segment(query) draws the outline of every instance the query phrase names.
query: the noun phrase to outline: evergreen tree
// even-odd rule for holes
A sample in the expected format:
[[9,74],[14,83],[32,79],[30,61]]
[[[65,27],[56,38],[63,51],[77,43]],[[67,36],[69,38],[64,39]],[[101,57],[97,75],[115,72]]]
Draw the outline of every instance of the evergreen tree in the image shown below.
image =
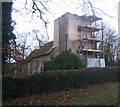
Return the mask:
[[12,2],[2,2],[2,63],[5,64],[6,60],[10,59],[11,56],[9,51],[11,50],[10,47],[11,44],[14,43],[15,43],[16,36],[14,35],[12,31],[13,31],[13,29],[12,22],[13,22],[11,17],[12,7]]
[[9,60],[10,62],[11,54],[11,49],[12,51],[11,46],[11,45],[17,43],[15,41],[16,37],[13,33],[13,31],[12,33],[13,29],[12,22],[13,22],[11,17],[12,7],[12,2],[2,2],[2,73],[4,76],[5,72],[8,72],[5,70],[6,66],[6,61]]
[[73,69],[78,69],[84,67],[83,63],[82,62],[79,57],[75,55],[69,50],[67,51],[66,51],[57,56],[50,61],[46,62],[44,68],[44,70],[47,70],[45,71],[50,70],[58,70]]

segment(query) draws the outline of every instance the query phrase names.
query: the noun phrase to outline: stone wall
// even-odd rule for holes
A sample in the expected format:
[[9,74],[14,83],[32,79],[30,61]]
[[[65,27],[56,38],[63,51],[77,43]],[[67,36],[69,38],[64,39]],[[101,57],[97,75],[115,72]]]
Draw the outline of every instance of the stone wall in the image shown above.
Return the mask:
[[[55,51],[56,49],[56,54],[59,54],[64,51],[70,49],[74,52],[74,51],[79,47],[77,46],[81,44],[77,41],[81,38],[86,37],[90,37],[91,35],[89,31],[86,31],[82,29],[80,32],[78,29],[79,27],[88,24],[86,25],[90,25],[90,22],[86,20],[81,16],[76,15],[74,14],[66,13],[66,14],[55,20],[54,25],[54,46],[56,47]],[[91,48],[91,43],[89,42],[90,43],[86,43],[84,40],[83,42],[85,43],[83,43],[86,48]],[[90,47],[87,47],[88,46]]]
[[54,52],[54,56],[59,55],[59,20],[58,19],[54,21],[54,40],[53,45],[55,48]]
[[42,71],[43,71],[44,65],[44,64],[46,61],[50,61],[53,56],[53,52],[49,54],[50,55],[41,56],[37,58],[35,58],[27,62],[23,65],[23,72],[26,73],[31,74],[32,73],[36,73],[34,72],[38,73]]

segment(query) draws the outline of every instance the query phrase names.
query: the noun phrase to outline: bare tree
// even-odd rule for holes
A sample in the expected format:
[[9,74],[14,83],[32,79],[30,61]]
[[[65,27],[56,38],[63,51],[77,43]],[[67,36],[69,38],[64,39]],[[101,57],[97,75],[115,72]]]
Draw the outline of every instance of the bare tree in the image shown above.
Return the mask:
[[[27,45],[28,34],[19,34],[18,38],[19,37],[18,39],[17,37],[16,44],[11,45],[12,50],[11,51],[12,58],[17,62],[22,61],[26,58],[31,51],[30,47],[31,46]],[[19,38],[20,38],[20,39],[19,40]]]
[[32,30],[33,34],[35,34],[34,39],[38,41],[38,45],[39,49],[46,43],[47,43],[49,38],[40,33],[40,31],[38,30]]
[[114,65],[115,63],[116,53],[117,55],[116,51],[116,47],[118,43],[117,38],[118,40],[117,32],[105,24],[101,25],[103,26],[103,30],[102,34],[103,32],[103,37],[101,37],[104,41],[104,55],[106,62],[107,65]]
[[115,46],[115,52],[117,65],[120,65],[120,37],[118,35],[117,40]]
[[[43,5],[49,2],[52,0],[42,1],[36,0],[32,0],[33,4],[32,6],[33,12],[31,13],[34,13],[38,11],[39,13],[40,18],[44,23],[46,28],[47,26],[47,21],[45,21],[44,17],[43,19],[44,11],[44,10],[50,13],[52,13],[45,7],[47,6]],[[42,7],[41,9],[38,5],[39,3]],[[43,4],[44,1],[46,3]]]
[[[47,21],[44,17],[45,14],[50,14],[55,15],[53,11],[51,12],[50,8],[47,7],[47,5],[51,5],[50,3],[56,4],[53,2],[55,1],[49,0],[29,0],[31,1],[25,0],[24,2],[24,6],[21,10],[13,8],[13,10],[16,10],[14,11],[21,13],[19,14],[24,15],[20,12],[25,9],[27,11],[26,14],[30,14],[28,13],[32,12],[32,15],[38,15],[41,21],[42,20],[44,23],[46,29],[47,27],[48,22]],[[77,1],[78,5],[79,4],[77,8],[78,9],[80,9],[81,10],[82,8],[82,11],[85,15],[86,11],[88,13],[94,14],[92,15],[97,15],[97,13],[100,13],[112,18],[114,17],[106,13],[101,9],[97,7],[96,8],[93,4],[93,1],[91,0],[84,0],[80,1],[82,0],[75,0],[71,2],[72,1],[71,0],[66,2],[63,0],[62,1],[64,4],[65,2],[67,6],[67,2],[70,2],[74,4],[75,4],[76,1]],[[27,5],[31,5],[32,6],[32,10],[29,9]],[[12,1],[15,2],[17,2],[17,0]]]

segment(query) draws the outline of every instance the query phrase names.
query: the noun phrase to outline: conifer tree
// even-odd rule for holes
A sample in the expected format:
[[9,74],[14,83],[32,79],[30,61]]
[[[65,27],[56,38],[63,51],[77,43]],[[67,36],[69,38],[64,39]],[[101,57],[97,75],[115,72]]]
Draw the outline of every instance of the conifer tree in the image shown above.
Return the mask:
[[13,27],[12,23],[13,23],[11,15],[12,9],[12,2],[3,2],[2,5],[2,63],[5,64],[6,60],[10,59],[11,56],[9,51],[11,50],[10,47],[10,45],[14,43],[15,45],[15,41],[16,37],[13,33],[12,30],[13,32]]
[[9,61],[10,63],[11,56],[11,52],[12,48],[11,50],[11,45],[16,44],[15,40],[16,38],[17,37],[13,34],[12,30],[13,32],[13,25],[12,25],[13,23],[11,15],[12,9],[12,2],[2,2],[2,74],[4,75],[6,71],[5,69],[7,64],[5,63]]
[[45,63],[44,70],[48,71],[49,70],[58,70],[73,69],[77,69],[85,67],[84,66],[84,64],[83,64],[81,59],[77,56],[72,53],[71,50],[67,50],[69,51],[65,51],[63,52],[59,55],[52,59],[52,60]]

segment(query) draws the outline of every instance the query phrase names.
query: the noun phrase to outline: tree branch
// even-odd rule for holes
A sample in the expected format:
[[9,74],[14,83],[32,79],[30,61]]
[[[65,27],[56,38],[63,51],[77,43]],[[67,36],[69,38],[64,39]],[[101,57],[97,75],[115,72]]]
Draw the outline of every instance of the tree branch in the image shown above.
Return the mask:
[[40,14],[40,18],[44,23],[46,28],[47,26],[47,22],[43,19],[42,14],[44,13],[40,10],[34,0],[33,3],[32,9],[35,10],[33,12],[34,14],[37,10]]

